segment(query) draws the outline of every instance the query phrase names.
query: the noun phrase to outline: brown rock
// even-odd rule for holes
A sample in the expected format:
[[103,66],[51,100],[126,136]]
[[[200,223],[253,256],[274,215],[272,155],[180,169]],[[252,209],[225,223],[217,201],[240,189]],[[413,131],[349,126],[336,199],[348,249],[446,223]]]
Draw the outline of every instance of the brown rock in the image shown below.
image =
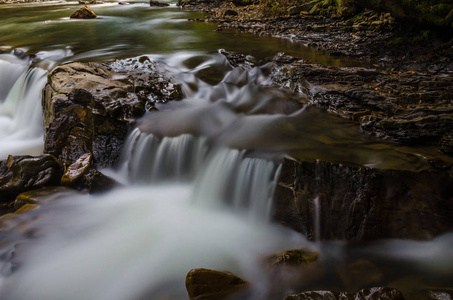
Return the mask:
[[36,204],[25,204],[17,210],[14,212],[17,214],[25,213],[30,211],[35,210],[40,208],[40,206]]
[[181,93],[180,86],[171,82],[170,78],[159,72],[155,64],[147,59],[142,58],[117,61],[109,65],[94,63],[74,63],[58,66],[49,75],[49,81],[43,91],[43,102],[45,133],[45,152],[54,155],[64,164],[71,164],[82,155],[86,153],[93,153],[93,163],[97,166],[110,166],[114,165],[121,152],[122,147],[135,118],[139,117],[152,108],[155,102],[162,102],[181,99]]
[[224,299],[232,295],[243,292],[247,288],[248,284],[246,281],[229,272],[223,272],[206,269],[192,269],[187,275],[185,284],[189,295],[189,299],[194,300],[207,300]]
[[74,184],[81,176],[85,174],[91,165],[92,155],[91,153],[86,153],[82,155],[76,160],[76,161],[69,166],[63,175],[61,179],[61,184],[63,185],[70,186]]
[[75,19],[89,19],[96,18],[97,16],[93,10],[88,6],[85,6],[76,11],[71,14],[70,18]]

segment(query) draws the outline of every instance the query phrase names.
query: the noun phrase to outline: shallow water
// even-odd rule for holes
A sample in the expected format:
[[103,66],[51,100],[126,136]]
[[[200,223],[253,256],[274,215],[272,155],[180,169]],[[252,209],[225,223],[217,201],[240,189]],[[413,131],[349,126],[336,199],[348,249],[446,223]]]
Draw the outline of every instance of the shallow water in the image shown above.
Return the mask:
[[[448,287],[453,277],[452,236],[448,234],[428,242],[390,240],[364,245],[352,245],[341,242],[308,242],[303,236],[269,222],[272,194],[279,171],[280,159],[287,155],[306,160],[327,160],[347,164],[388,169],[422,170],[431,168],[420,156],[432,155],[432,150],[399,147],[362,135],[355,124],[317,109],[304,107],[304,97],[269,85],[267,61],[280,52],[326,65],[355,66],[356,62],[339,60],[291,41],[229,32],[217,32],[215,24],[191,22],[187,18],[199,18],[203,14],[178,8],[174,3],[169,8],[152,8],[144,1],[130,1],[130,5],[119,5],[115,2],[91,6],[100,18],[93,20],[69,20],[69,13],[82,6],[75,2],[53,2],[0,6],[0,48],[5,51],[0,57],[0,160],[11,154],[40,154],[43,146],[41,94],[48,73],[55,65],[72,61],[112,61],[123,58],[131,58],[117,63],[142,68],[137,59],[144,56],[160,65],[182,85],[184,96],[182,101],[156,104],[159,111],[146,113],[129,137],[118,168],[103,171],[125,185],[105,194],[92,196],[70,191],[58,192],[45,200],[40,209],[26,214],[11,223],[13,230],[2,232],[0,240],[0,299],[158,299],[162,297],[185,299],[184,277],[190,269],[200,267],[231,271],[255,283],[250,299],[280,299],[286,292],[313,289],[353,290],[370,286],[382,285],[400,288],[409,299],[417,299],[418,290],[426,288]],[[317,249],[320,253],[320,261],[302,273],[296,282],[275,283],[272,276],[264,271],[261,261],[264,256],[286,249],[301,247]],[[363,281],[352,285],[340,275],[343,267],[365,259],[365,266],[373,266]],[[251,70],[230,67],[219,49],[253,55]],[[295,274],[289,269],[287,277]]]

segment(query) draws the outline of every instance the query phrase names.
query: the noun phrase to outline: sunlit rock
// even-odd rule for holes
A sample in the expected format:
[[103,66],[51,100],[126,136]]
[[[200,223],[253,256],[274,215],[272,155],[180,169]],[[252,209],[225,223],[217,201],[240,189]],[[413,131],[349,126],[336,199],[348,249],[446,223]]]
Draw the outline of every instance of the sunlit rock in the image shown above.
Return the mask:
[[91,153],[86,153],[82,155],[79,158],[67,168],[61,179],[61,184],[64,185],[69,186],[75,183],[81,176],[85,174],[91,165],[92,155]]
[[205,300],[224,299],[232,296],[238,293],[244,292],[248,285],[246,281],[229,272],[223,272],[206,269],[193,269],[186,275],[186,288],[190,299]]
[[85,6],[72,13],[70,17],[72,19],[90,19],[97,18],[97,16],[93,10],[88,6]]

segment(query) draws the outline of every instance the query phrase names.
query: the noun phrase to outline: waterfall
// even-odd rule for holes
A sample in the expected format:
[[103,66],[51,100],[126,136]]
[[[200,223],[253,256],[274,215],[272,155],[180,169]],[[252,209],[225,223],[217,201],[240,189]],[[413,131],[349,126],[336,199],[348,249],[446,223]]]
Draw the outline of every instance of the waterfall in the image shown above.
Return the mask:
[[141,133],[139,129],[135,129],[127,139],[124,151],[121,160],[121,170],[123,178],[126,177],[129,182],[134,183],[152,183],[166,181],[189,181],[194,177],[204,161],[207,151],[207,144],[205,138],[197,138],[188,134],[184,134],[177,137],[159,137],[151,134]]
[[197,204],[207,206],[222,206],[226,204],[237,211],[246,211],[252,219],[268,220],[271,212],[271,206],[272,196],[278,176],[280,167],[277,163],[259,158],[247,157],[247,151],[220,147],[209,147],[206,138],[185,134],[175,137],[159,137],[152,134],[141,133],[139,129],[135,129],[127,139],[120,165],[121,181],[136,184],[164,182],[193,182],[195,187],[192,199]]
[[248,151],[225,148],[221,148],[212,154],[206,165],[203,172],[199,175],[195,184],[196,188],[193,198],[195,202],[203,203],[206,205],[220,205],[227,204],[237,211],[246,211],[251,218],[257,220],[268,220],[271,213],[272,196],[279,174],[280,166],[274,162],[258,158],[251,158],[246,156]]
[[[42,113],[41,103],[42,91],[47,80],[46,75],[48,71],[38,68],[30,68],[22,73],[17,79],[9,91],[4,101],[0,107],[0,137],[1,141],[0,150],[0,160],[11,154],[17,155],[22,154],[41,154],[43,142]],[[6,76],[5,72],[9,72],[9,68],[4,68],[0,70],[1,77]],[[8,86],[2,83],[2,93]],[[0,64],[0,68],[4,66],[6,64]]]
[[22,60],[11,54],[1,54],[0,57],[0,108],[9,92],[16,81],[26,70],[28,66],[28,60]]

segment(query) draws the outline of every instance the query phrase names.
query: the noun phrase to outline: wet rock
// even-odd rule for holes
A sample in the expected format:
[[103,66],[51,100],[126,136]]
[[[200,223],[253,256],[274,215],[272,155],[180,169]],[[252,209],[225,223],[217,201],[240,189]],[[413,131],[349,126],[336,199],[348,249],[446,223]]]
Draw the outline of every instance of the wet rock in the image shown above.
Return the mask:
[[63,175],[61,179],[61,184],[66,186],[70,186],[74,184],[79,178],[85,174],[90,167],[91,166],[92,154],[90,153],[86,153],[81,156],[73,163],[67,168]]
[[26,156],[9,156],[8,159],[0,162],[0,199],[5,200],[12,199],[21,193],[30,190],[36,189],[47,186],[58,185],[62,172],[62,167],[58,161],[51,155],[43,155],[38,157]]
[[313,262],[318,259],[318,253],[312,250],[308,249],[297,249],[293,250],[287,250],[282,252],[278,254],[272,255],[265,258],[266,263],[269,267],[282,266],[298,266],[308,264]]
[[374,288],[364,289],[357,292],[342,292],[320,291],[313,291],[305,292],[297,294],[289,295],[284,300],[330,300],[351,299],[374,300],[404,300],[403,295],[398,290],[390,288],[382,287],[376,287]]
[[193,269],[186,275],[186,288],[190,299],[205,300],[223,299],[243,293],[246,289],[248,285],[246,281],[229,272],[223,272],[206,269]]
[[73,63],[57,67],[49,75],[49,81],[43,91],[43,101],[45,133],[45,153],[49,153],[55,156],[65,164],[71,164],[82,155],[86,153],[92,153],[94,166],[113,166],[120,154],[124,141],[135,119],[153,107],[154,103],[181,99],[180,86],[172,83],[170,79],[157,70],[156,64],[145,60],[141,62],[139,58],[127,60],[117,61],[108,65],[95,63]]
[[99,193],[103,192],[108,191],[120,185],[117,181],[105,175],[99,171],[94,169],[91,169],[82,177],[83,187],[91,193]]
[[167,3],[151,0],[150,1],[150,6],[155,7],[166,7],[170,5]]
[[25,213],[31,211],[35,210],[40,208],[40,206],[36,204],[26,204],[22,206],[17,210],[14,212],[17,214]]
[[[321,239],[362,240],[370,240],[386,238],[421,239],[429,239],[453,229],[453,179],[447,171],[426,171],[415,172],[400,170],[384,170],[365,167],[351,166],[328,162],[299,162],[288,159],[284,161],[279,182],[274,197],[274,219],[304,234],[313,239],[318,234]],[[319,232],[315,233],[316,215],[319,215]]]
[[72,19],[90,19],[97,18],[97,16],[93,10],[88,6],[85,6],[72,13],[70,17]]
[[290,87],[293,91],[305,94],[310,99],[310,103],[346,118],[360,122],[361,131],[380,138],[406,144],[429,145],[435,145],[448,154],[451,143],[448,133],[453,132],[453,77],[445,76],[428,76],[414,72],[402,72],[389,73],[363,68],[337,68],[308,64],[304,61],[294,61],[290,64],[281,63],[277,57],[274,61],[278,63],[273,71],[272,77],[276,84]]
[[47,187],[35,190],[28,191],[20,194],[17,196],[14,202],[14,209],[17,210],[23,206],[27,204],[36,204],[40,205],[54,202],[64,198],[71,194],[78,194],[81,192],[78,192],[73,189],[66,187],[58,186],[53,187]]

